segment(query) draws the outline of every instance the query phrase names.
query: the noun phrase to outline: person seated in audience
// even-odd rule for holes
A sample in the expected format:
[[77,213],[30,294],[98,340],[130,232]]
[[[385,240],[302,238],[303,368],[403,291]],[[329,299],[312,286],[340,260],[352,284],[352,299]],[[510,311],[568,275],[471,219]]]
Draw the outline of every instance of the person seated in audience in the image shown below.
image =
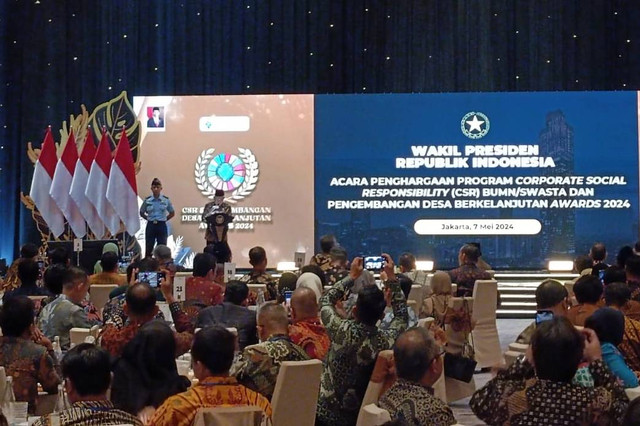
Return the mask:
[[[585,255],[578,255],[574,260],[573,272],[580,275],[580,276],[592,273],[591,272],[591,268],[593,267],[593,260],[589,256]],[[580,277],[577,277],[571,281],[576,282],[577,280]]]
[[168,271],[173,275],[178,271],[184,271],[184,268],[180,266],[175,264],[172,254],[171,249],[165,245],[157,244],[153,251],[153,258],[157,260],[159,264],[159,269],[164,269]]
[[52,249],[48,251],[47,255],[48,261],[49,266],[58,264],[61,265],[70,266],[70,256],[67,250],[63,247],[59,246]]
[[[127,321],[127,316],[123,309],[125,302],[127,289],[136,282],[137,274],[141,272],[160,272],[159,262],[155,259],[151,258],[144,258],[138,263],[132,263],[127,269],[127,282],[123,285],[118,287],[110,292],[109,296],[109,300],[105,305],[103,309],[103,317],[105,323],[112,323],[121,328]],[[162,313],[158,312],[157,319],[165,319]],[[156,291],[156,299],[160,299]]]
[[337,245],[337,242],[334,235],[325,235],[321,237],[320,242],[321,252],[313,256],[310,261],[310,265],[316,265],[321,268],[322,272],[329,270],[331,267],[332,260],[330,254],[332,248]]
[[18,288],[20,285],[20,280],[18,276],[18,266],[20,262],[26,259],[35,260],[38,255],[38,248],[35,244],[27,243],[20,248],[20,257],[13,262],[9,268],[2,284],[2,292],[6,292]]
[[260,343],[245,347],[236,363],[232,367],[230,374],[236,377],[240,383],[258,392],[270,400],[273,394],[280,366],[283,361],[300,361],[309,359],[307,353],[300,347],[292,342],[289,333],[287,312],[283,306],[274,302],[268,302],[260,307],[257,317],[257,327]]
[[[159,309],[156,303],[156,296],[154,290],[146,283],[138,282],[128,288],[125,299],[124,311],[128,319],[127,325],[120,327],[112,323],[107,323],[101,333],[101,346],[113,356],[121,356],[126,344],[132,340],[138,332],[141,326],[153,320]],[[162,292],[169,306],[176,330],[174,336],[176,343],[175,357],[181,355],[189,351],[193,338],[193,327],[187,316],[173,296],[172,279],[168,275],[160,284]]]
[[38,326],[49,340],[54,340],[55,336],[59,336],[61,349],[65,350],[69,348],[70,342],[69,332],[73,327],[86,328],[90,328],[101,323],[98,319],[90,319],[83,305],[89,289],[88,276],[82,269],[75,267],[70,267],[64,276],[62,288],[62,294],[43,307],[38,317]]
[[516,342],[523,344],[530,344],[533,333],[535,332],[538,320],[541,319],[560,316],[564,317],[567,315],[569,303],[567,289],[559,282],[553,279],[549,279],[542,282],[537,288],[535,292],[535,298],[537,307],[536,320],[529,326],[517,337]]
[[586,319],[597,310],[600,308],[599,304],[603,291],[603,287],[600,281],[596,276],[590,275],[580,276],[572,289],[579,304],[571,307],[567,313],[567,317],[574,325],[583,326]]
[[627,259],[635,254],[632,247],[627,245],[621,248],[616,256],[616,266],[620,268],[624,269],[626,262]]
[[481,244],[478,242],[469,242],[468,244],[475,246],[478,248],[479,254],[477,264],[479,268],[488,271],[492,270],[492,268],[483,258],[481,250]]
[[590,250],[589,255],[593,262],[594,267],[595,266],[601,263],[605,264],[607,267],[610,265],[606,264],[607,253],[606,246],[602,242],[598,242],[593,244]]
[[313,273],[313,274],[317,275],[321,282],[322,287],[324,288],[327,284],[325,271],[322,270],[319,266],[310,264],[302,267],[299,272],[299,276],[307,272]]
[[[386,285],[388,278],[385,272],[383,270],[380,275],[381,279],[385,284],[384,291],[386,306],[383,318],[379,325],[380,329],[385,330],[389,329],[394,318],[392,303],[392,299],[391,288]],[[405,274],[397,274],[396,279],[399,283],[406,301],[408,299],[413,283]],[[418,323],[418,319],[416,314],[412,308],[408,306],[408,321],[407,328],[415,327]]]
[[[383,292],[376,286],[365,286],[359,293],[353,313],[354,319],[342,319],[335,306],[363,272],[363,259],[358,257],[353,260],[349,275],[326,292],[321,299],[321,319],[327,330],[331,343],[322,375],[317,417],[317,424],[331,426],[351,425],[355,424],[365,391],[378,354],[382,350],[390,349],[399,334],[406,329],[408,320],[406,300],[397,281],[387,282],[392,292],[392,304],[394,312],[394,319],[389,330],[381,330],[376,327],[377,322],[382,319],[386,305]],[[386,261],[384,270],[388,277],[395,280],[394,260],[387,254],[382,254]]]
[[188,378],[178,375],[175,357],[176,345],[172,330],[164,321],[154,320],[143,325],[133,339],[125,345],[122,356],[116,362],[113,367],[113,381],[111,389],[111,399],[116,407],[136,416],[146,423],[157,409],[167,398],[187,390],[190,385]]
[[227,283],[224,299],[223,303],[203,309],[199,314],[196,323],[196,328],[202,328],[214,325],[225,327],[232,327],[237,328],[239,349],[242,350],[247,346],[258,343],[256,324],[256,312],[247,308],[249,291],[246,283],[235,280]]
[[321,297],[324,290],[322,286],[321,280],[316,274],[309,272],[305,272],[300,275],[297,279],[295,287],[298,288],[304,287],[309,288],[315,293],[318,303]]
[[0,338],[0,365],[5,368],[6,376],[13,376],[13,389],[17,401],[25,401],[29,403],[28,412],[34,414],[39,382],[44,391],[52,394],[56,393],[61,380],[56,371],[57,362],[51,341],[44,336],[34,325],[34,302],[25,296],[15,296],[6,300],[0,310],[0,327],[2,331]]
[[445,324],[445,316],[452,303],[452,292],[451,277],[447,272],[441,271],[436,271],[433,275],[430,283],[433,293],[433,294],[425,299],[422,306],[422,317],[433,317],[438,325],[441,327]]
[[[62,292],[64,279],[69,272],[69,266],[59,263],[50,265],[44,272],[43,279],[44,287],[50,292],[50,296],[40,301],[40,307],[36,302],[36,316],[38,316],[41,309],[48,304],[55,300]],[[88,321],[95,324],[102,322],[102,316],[99,310],[95,307],[91,301],[85,298],[81,303],[81,305],[86,313]]]
[[126,284],[126,278],[119,274],[118,269],[118,265],[119,259],[117,254],[113,252],[107,252],[102,255],[101,260],[102,272],[91,276],[90,279],[90,284],[114,284],[121,286]]
[[348,265],[348,259],[346,250],[342,247],[338,246],[334,246],[330,251],[331,263],[329,268],[325,270],[325,274],[327,285],[331,286],[343,279],[349,274]]
[[[580,333],[565,317],[555,317],[550,320],[542,322],[536,329],[526,356],[519,357],[508,369],[501,371],[481,389],[475,392],[470,401],[470,406],[475,415],[489,425],[538,425],[619,424],[627,407],[628,399],[623,389],[603,361],[599,340],[595,332],[586,328]],[[589,368],[595,384],[593,388],[570,384],[583,358],[589,362]]]
[[[112,252],[119,256],[119,249],[117,244],[111,242],[104,244],[104,245],[102,249],[102,254],[104,254],[108,252]],[[101,260],[98,260],[94,265],[94,274],[98,274],[104,271],[101,264]]]
[[269,400],[259,393],[238,383],[235,377],[228,375],[233,362],[235,346],[235,336],[226,329],[216,326],[210,326],[201,330],[196,334],[191,351],[193,369],[195,376],[199,382],[184,392],[170,397],[158,408],[149,424],[153,426],[188,426],[192,425],[197,412],[200,408],[223,406],[256,406],[262,409],[266,418],[271,419],[272,409]]
[[249,261],[252,266],[252,270],[247,274],[241,277],[239,280],[247,284],[264,284],[267,290],[264,295],[265,300],[276,300],[278,295],[274,278],[266,272],[268,261],[264,248],[257,246],[250,249],[249,254]]
[[628,258],[625,265],[626,281],[631,291],[631,299],[640,302],[640,255],[635,255]]
[[593,313],[585,322],[585,327],[595,331],[601,344],[602,358],[604,362],[615,376],[622,381],[624,387],[629,388],[637,387],[639,384],[636,376],[626,363],[621,353],[617,347],[622,342],[625,328],[624,317],[621,312],[611,308],[605,307]]
[[[114,405],[107,397],[111,379],[111,364],[109,354],[104,350],[92,344],[83,343],[69,350],[62,361],[62,374],[65,379],[64,388],[71,406],[59,413],[61,426],[90,425],[116,425],[129,424],[137,426],[143,425],[135,416],[114,407]],[[41,426],[52,425],[51,415],[44,415],[34,422],[34,426]]]
[[315,359],[324,360],[329,348],[330,340],[326,330],[319,317],[319,307],[315,292],[311,289],[306,287],[300,287],[294,291],[290,302],[292,323],[289,328],[289,335],[293,343],[303,348],[309,357]]
[[[622,341],[618,346],[630,368],[634,371],[640,371],[640,322],[626,314],[624,315],[624,332]],[[630,301],[631,292],[627,285],[622,282],[608,284],[604,291],[604,298],[607,306],[625,313],[625,311],[630,304],[637,304],[640,302]]]
[[40,268],[37,262],[32,259],[23,259],[18,265],[18,277],[20,280],[20,286],[16,289],[6,292],[3,297],[3,301],[4,301],[13,296],[50,296],[51,294],[46,288],[38,286],[37,282],[40,277]]
[[278,293],[278,297],[277,302],[281,303],[285,302],[285,293],[295,291],[296,287],[296,283],[298,279],[298,275],[292,272],[283,272],[278,280],[277,289]]
[[408,330],[400,335],[396,341],[393,348],[395,368],[398,379],[380,398],[378,405],[389,412],[392,419],[404,419],[408,425],[422,426],[426,425],[443,426],[456,424],[451,408],[444,402],[433,395],[433,386],[443,372],[443,350],[425,328],[419,327]]
[[626,412],[621,424],[621,426],[636,426],[640,424],[640,398],[634,398],[629,404]]
[[480,250],[475,246],[470,244],[466,244],[461,247],[458,255],[459,267],[448,272],[452,281],[458,285],[457,290],[457,297],[468,297],[472,296],[475,283],[476,280],[486,280],[491,279],[491,275],[477,265],[478,260],[480,256]]
[[186,300],[195,300],[207,306],[212,306],[222,303],[223,297],[223,287],[214,281],[216,265],[216,260],[211,254],[205,253],[199,253],[194,257],[193,266],[193,276],[188,278],[185,285],[186,289]]
[[404,274],[416,284],[423,286],[423,292],[422,297],[424,298],[431,295],[431,287],[429,284],[429,280],[428,273],[424,271],[418,271],[416,265],[416,258],[411,252],[404,252],[399,258],[398,262],[400,273]]
[[611,283],[616,282],[620,282],[624,283],[626,280],[626,275],[624,269],[617,266],[611,266],[604,271],[602,279],[602,283],[605,287]]

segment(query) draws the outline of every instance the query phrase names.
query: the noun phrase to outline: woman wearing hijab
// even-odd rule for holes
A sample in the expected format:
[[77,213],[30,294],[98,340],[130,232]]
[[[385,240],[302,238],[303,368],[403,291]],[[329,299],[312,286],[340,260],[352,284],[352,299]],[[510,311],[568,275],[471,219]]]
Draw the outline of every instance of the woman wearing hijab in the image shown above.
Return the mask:
[[137,416],[143,420],[151,417],[156,408],[161,405],[168,397],[184,391],[189,387],[190,383],[186,377],[178,375],[175,357],[175,339],[171,329],[164,321],[151,321],[142,326],[134,338],[125,346],[122,357],[116,362],[113,368],[112,401],[116,407]]
[[602,358],[605,363],[616,377],[623,382],[624,388],[631,388],[639,386],[638,378],[628,366],[617,346],[622,342],[624,333],[624,317],[621,312],[607,307],[599,309],[586,319],[585,323],[585,327],[595,331],[601,344]]
[[444,322],[446,310],[451,307],[452,291],[452,287],[450,275],[446,272],[440,271],[436,271],[433,276],[430,283],[433,294],[423,301],[422,313],[424,317],[433,317],[438,325],[442,326]]
[[[116,254],[117,255],[119,255],[119,250],[117,244],[109,242],[109,243],[104,244],[102,252],[103,255],[108,252],[112,252]],[[94,265],[94,274],[98,274],[103,272],[103,270],[100,259]]]

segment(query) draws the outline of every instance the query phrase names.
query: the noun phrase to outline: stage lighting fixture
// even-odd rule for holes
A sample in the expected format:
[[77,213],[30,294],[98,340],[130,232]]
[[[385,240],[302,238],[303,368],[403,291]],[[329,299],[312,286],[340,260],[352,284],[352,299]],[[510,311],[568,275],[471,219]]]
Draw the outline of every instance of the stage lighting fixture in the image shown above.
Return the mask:
[[571,272],[573,269],[573,261],[569,260],[550,260],[548,263],[548,270],[551,272]]
[[430,260],[416,260],[416,269],[420,271],[432,271],[434,267],[434,261]]

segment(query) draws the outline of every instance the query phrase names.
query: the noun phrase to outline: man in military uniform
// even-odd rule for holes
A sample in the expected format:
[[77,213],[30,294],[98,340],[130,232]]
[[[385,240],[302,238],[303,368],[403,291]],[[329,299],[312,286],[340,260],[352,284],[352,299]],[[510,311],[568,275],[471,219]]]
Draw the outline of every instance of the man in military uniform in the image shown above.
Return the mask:
[[170,220],[176,213],[168,197],[161,195],[162,185],[158,178],[154,178],[151,185],[152,195],[145,198],[140,209],[140,214],[147,222],[145,234],[145,240],[146,244],[145,251],[145,257],[150,257],[156,243],[166,245],[168,233],[167,228],[166,221]]

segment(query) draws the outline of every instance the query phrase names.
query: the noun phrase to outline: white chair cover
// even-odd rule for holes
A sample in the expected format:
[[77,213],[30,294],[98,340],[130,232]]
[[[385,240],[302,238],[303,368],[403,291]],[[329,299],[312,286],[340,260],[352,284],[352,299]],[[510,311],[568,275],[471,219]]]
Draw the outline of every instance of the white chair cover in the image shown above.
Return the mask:
[[[475,379],[473,378],[467,383],[451,378],[445,377],[446,402],[450,403],[470,396],[476,391]],[[464,332],[460,331],[454,331],[450,324],[445,324],[445,330],[447,337],[447,344],[446,349],[448,353],[457,354],[461,354],[465,339]],[[465,299],[467,304],[473,315],[474,307],[474,298],[461,298],[455,297],[450,300],[452,310],[462,310],[464,306]]]
[[116,284],[90,284],[89,296],[90,300],[99,312],[104,306],[109,299],[109,293],[118,287]]
[[[385,380],[378,381],[378,377],[374,379],[377,381],[370,380],[364,395],[357,421],[356,426],[363,426],[363,413],[364,407],[370,404],[376,404],[381,396],[381,392],[383,388]],[[393,350],[385,350],[378,353],[376,364],[372,373],[372,380],[374,376],[381,375],[382,371],[378,371],[375,367],[379,368],[389,362],[393,359]],[[380,360],[382,358],[386,359],[384,361]]]
[[361,413],[362,420],[360,423],[360,418],[358,424],[362,426],[378,426],[382,425],[391,420],[389,412],[381,408],[374,404],[368,404],[362,408]]
[[320,386],[320,378],[322,371],[322,364],[320,360],[313,359],[304,361],[285,361],[281,364],[271,401],[273,412],[273,426],[282,426],[313,425],[315,421],[317,404]]
[[199,409],[193,422],[193,426],[266,426],[272,424],[270,419],[268,419],[260,407],[254,406],[237,406],[235,407],[209,407]]
[[476,359],[478,363],[478,368],[490,367],[504,363],[496,322],[497,296],[497,281],[493,280],[476,280],[473,292],[474,301],[473,318],[476,323],[472,333],[474,342]]
[[416,305],[414,311],[418,317],[420,315],[422,306],[422,302],[426,297],[424,295],[423,286],[415,284],[413,284],[410,293],[409,292],[408,300],[416,301]]

